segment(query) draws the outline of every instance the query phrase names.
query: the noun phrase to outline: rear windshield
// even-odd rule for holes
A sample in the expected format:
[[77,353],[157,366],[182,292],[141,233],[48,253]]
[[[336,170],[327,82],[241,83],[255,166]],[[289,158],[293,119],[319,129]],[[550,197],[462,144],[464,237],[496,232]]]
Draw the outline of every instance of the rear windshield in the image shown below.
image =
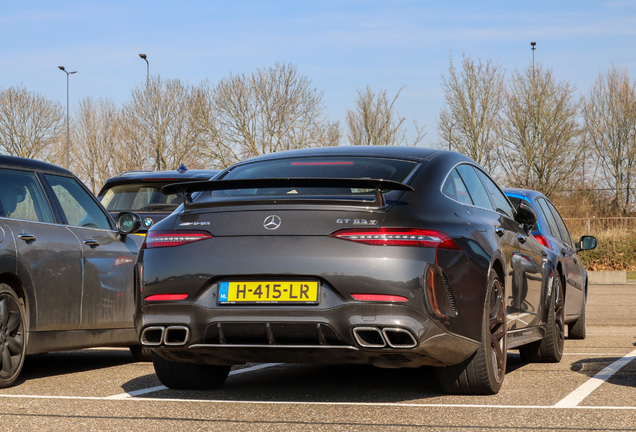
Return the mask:
[[130,184],[116,185],[107,190],[104,194],[99,197],[103,206],[109,211],[116,212],[126,211],[147,212],[173,212],[183,201],[181,194],[162,195],[161,188],[168,183],[155,184],[143,183],[135,183]]
[[[236,179],[293,178],[336,178],[359,179],[378,179],[389,180],[404,183],[417,166],[417,162],[394,159],[366,157],[323,157],[321,158],[297,158],[257,162],[239,166],[231,170],[222,178],[223,180]],[[357,188],[285,187],[287,188],[259,188],[216,191],[201,194],[198,198],[202,200],[210,197],[219,198],[250,198],[278,196],[283,196],[287,198],[318,197],[340,197],[347,199],[374,200],[374,190]],[[390,195],[391,191],[385,191],[387,199],[391,199]]]

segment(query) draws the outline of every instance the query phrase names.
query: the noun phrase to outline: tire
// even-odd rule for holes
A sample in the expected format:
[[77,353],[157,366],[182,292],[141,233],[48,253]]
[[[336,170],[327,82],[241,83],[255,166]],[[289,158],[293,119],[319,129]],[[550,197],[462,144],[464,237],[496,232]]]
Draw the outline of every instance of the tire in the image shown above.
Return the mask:
[[585,299],[584,299],[580,316],[577,320],[573,322],[568,325],[568,338],[582,340],[586,338],[586,303]]
[[440,385],[447,394],[489,395],[498,393],[504,381],[507,361],[507,335],[504,288],[498,276],[493,272],[489,280],[489,287],[486,298],[482,321],[482,344],[474,354],[467,360],[457,365],[438,368],[438,377]]
[[19,376],[23,366],[26,355],[26,327],[26,316],[23,302],[15,293],[11,287],[5,284],[0,284],[0,388],[5,388],[13,385]]
[[231,366],[217,366],[188,363],[173,362],[165,359],[153,352],[152,359],[155,371],[160,381],[167,387],[174,389],[209,390],[219,388],[225,381],[230,371]]
[[527,345],[520,347],[520,352],[522,360],[530,362],[557,363],[561,361],[563,355],[565,334],[565,328],[564,321],[565,317],[564,302],[564,294],[562,282],[559,273],[553,283],[550,305],[546,327],[546,334],[545,338]]
[[152,352],[150,348],[140,345],[133,345],[129,347],[129,348],[135,362],[151,362],[152,358],[151,354]]

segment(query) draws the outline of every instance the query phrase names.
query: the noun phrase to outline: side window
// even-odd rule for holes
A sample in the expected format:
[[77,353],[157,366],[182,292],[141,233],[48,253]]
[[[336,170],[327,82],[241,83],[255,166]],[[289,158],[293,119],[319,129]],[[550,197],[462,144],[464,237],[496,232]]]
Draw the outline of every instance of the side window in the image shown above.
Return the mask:
[[30,172],[14,170],[0,169],[0,199],[1,209],[0,216],[17,219],[53,223],[54,219],[44,193],[34,173]]
[[571,247],[574,248],[574,245],[565,224],[560,215],[554,206],[548,200],[547,202],[548,206],[552,212],[563,237],[563,241]]
[[537,200],[542,214],[548,225],[547,230],[553,237],[563,239],[559,231],[557,223],[550,210],[547,203],[542,197]]
[[101,209],[81,185],[73,178],[51,175],[45,175],[51,185],[69,224],[73,226],[103,229],[108,230],[112,229],[108,219]]
[[471,165],[460,165],[456,168],[467,188],[473,201],[476,206],[492,210],[494,209],[486,191],[482,183],[473,169]]
[[453,170],[449,175],[441,191],[447,196],[463,204],[467,204],[472,205],[473,203],[466,187],[463,181],[456,170]]
[[480,171],[481,170],[476,169],[479,176],[482,180],[485,186],[492,201],[495,205],[496,211],[505,215],[514,220],[514,211],[511,205],[505,196],[498,187],[487,175]]

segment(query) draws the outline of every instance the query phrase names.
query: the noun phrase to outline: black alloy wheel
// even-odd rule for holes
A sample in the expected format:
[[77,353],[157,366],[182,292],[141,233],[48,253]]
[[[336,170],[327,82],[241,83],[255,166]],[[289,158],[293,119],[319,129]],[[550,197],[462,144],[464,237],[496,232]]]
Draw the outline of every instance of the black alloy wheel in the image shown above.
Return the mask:
[[520,347],[520,352],[522,360],[530,362],[546,362],[557,363],[561,361],[564,349],[565,327],[564,290],[560,274],[558,273],[554,277],[546,327],[546,335],[542,340]]
[[487,299],[484,310],[482,326],[482,344],[471,358],[457,365],[439,368],[438,373],[439,381],[442,388],[446,393],[474,395],[495,394],[500,390],[504,380],[507,362],[507,329],[505,307],[505,292],[504,287],[499,278],[493,271],[489,281],[489,288],[487,294]]
[[21,301],[10,287],[5,284],[0,284],[0,388],[10,387],[17,379],[24,363],[26,350],[25,329],[25,315],[24,308]]

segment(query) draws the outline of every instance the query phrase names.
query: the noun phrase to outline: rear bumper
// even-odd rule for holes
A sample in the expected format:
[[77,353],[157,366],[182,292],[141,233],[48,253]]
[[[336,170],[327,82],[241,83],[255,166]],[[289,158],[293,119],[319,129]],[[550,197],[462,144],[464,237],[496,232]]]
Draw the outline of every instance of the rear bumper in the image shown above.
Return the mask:
[[[350,304],[328,309],[294,308],[275,314],[261,308],[250,311],[245,308],[214,310],[190,304],[145,305],[139,326],[142,343],[169,360],[210,364],[239,364],[249,362],[335,363],[371,364],[382,367],[419,367],[425,365],[439,366],[456,364],[470,357],[479,346],[479,342],[444,330],[432,319],[410,307],[391,304],[376,304],[372,305]],[[378,338],[369,341],[368,336]]]

